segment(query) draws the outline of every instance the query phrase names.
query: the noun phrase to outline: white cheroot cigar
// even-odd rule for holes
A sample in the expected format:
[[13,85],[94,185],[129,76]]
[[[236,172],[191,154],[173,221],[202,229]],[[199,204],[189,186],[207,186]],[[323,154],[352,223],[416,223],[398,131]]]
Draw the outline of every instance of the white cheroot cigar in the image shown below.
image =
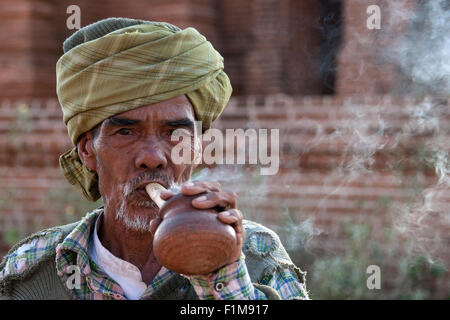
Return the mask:
[[160,193],[164,190],[168,190],[158,183],[150,183],[145,187],[146,191],[150,197],[156,204],[160,209],[164,204],[166,202],[160,198]]

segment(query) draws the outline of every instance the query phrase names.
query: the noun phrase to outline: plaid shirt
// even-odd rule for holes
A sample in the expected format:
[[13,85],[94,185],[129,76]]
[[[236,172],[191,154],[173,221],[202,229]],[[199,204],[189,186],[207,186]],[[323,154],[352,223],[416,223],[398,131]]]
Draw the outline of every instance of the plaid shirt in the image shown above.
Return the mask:
[[[87,214],[75,228],[56,248],[56,267],[59,276],[73,274],[72,265],[78,266],[81,274],[80,287],[74,287],[73,291],[76,297],[83,300],[127,299],[121,287],[112,279],[105,274],[89,257],[88,252],[89,242],[92,241],[91,232],[102,209],[97,209]],[[239,260],[218,270],[218,271],[205,276],[185,276],[190,281],[180,290],[188,290],[190,282],[200,299],[267,299],[264,294],[253,286],[245,263],[245,258],[243,253]],[[54,245],[61,235],[58,231],[48,229],[35,235],[4,258],[4,265],[0,273],[0,279],[10,274],[19,274],[32,265],[45,255],[55,249]],[[276,289],[282,299],[308,299],[308,295],[304,287],[293,271],[287,268],[277,268],[278,270],[264,278],[261,283]],[[143,294],[139,299],[146,299],[162,285],[175,275],[172,271],[162,267]],[[262,241],[257,241],[258,250],[265,253],[267,244]]]

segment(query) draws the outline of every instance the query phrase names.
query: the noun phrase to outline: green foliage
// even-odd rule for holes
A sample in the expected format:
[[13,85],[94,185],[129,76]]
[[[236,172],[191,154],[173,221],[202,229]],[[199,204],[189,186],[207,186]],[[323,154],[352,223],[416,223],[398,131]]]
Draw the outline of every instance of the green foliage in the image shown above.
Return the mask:
[[18,228],[14,227],[8,227],[3,230],[3,240],[7,245],[11,246],[17,243],[20,239],[20,232]]
[[61,213],[61,216],[59,224],[65,224],[69,223],[74,222],[80,219],[88,212],[103,205],[101,198],[98,201],[94,202],[89,201],[82,197],[75,189],[72,188],[68,190],[56,190],[54,189],[49,191],[47,195],[47,201],[49,205],[51,205],[52,210],[56,210],[56,211]]
[[15,117],[14,121],[8,131],[8,140],[12,143],[19,136],[24,133],[29,133],[34,129],[31,117],[29,111],[30,109],[28,105],[24,103],[17,105],[16,110]]
[[[308,288],[312,299],[428,299],[445,298],[437,290],[439,283],[449,279],[449,274],[446,265],[439,261],[429,261],[423,256],[412,256],[405,251],[390,229],[386,228],[381,239],[376,238],[370,223],[366,222],[358,222],[348,219],[341,224],[341,230],[345,237],[344,251],[321,256],[316,256],[306,268],[308,272]],[[376,265],[380,267],[381,273],[381,289],[369,289],[366,283],[369,276],[366,272],[369,265]]]
[[[3,252],[1,252],[2,243],[8,246],[11,246],[16,243],[20,240],[21,236],[20,232],[18,228],[14,226],[5,226],[6,224],[4,218],[2,214],[6,209],[12,205],[12,200],[15,194],[15,190],[11,188],[7,187],[2,190],[4,195],[0,200],[0,226],[3,226],[0,230],[0,257],[3,257]],[[1,184],[1,179],[0,182]]]
[[73,188],[68,189],[50,190],[45,200],[45,206],[50,210],[59,214],[59,220],[51,223],[51,225],[43,224],[41,219],[35,219],[32,225],[28,225],[25,231],[15,226],[6,226],[2,212],[7,208],[13,205],[13,202],[15,190],[8,187],[5,191],[5,198],[0,200],[0,224],[2,228],[0,231],[0,258],[6,253],[5,249],[7,249],[25,237],[30,234],[52,226],[70,223],[81,219],[85,214],[102,205],[101,199],[96,202],[91,202],[85,199]]

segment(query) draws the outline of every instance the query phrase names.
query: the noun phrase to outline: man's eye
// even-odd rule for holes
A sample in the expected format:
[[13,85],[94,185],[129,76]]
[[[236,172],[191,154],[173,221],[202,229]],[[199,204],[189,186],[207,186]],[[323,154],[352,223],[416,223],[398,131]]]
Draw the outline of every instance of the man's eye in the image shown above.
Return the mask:
[[121,135],[127,135],[131,134],[131,130],[126,128],[123,128],[121,129],[117,132]]

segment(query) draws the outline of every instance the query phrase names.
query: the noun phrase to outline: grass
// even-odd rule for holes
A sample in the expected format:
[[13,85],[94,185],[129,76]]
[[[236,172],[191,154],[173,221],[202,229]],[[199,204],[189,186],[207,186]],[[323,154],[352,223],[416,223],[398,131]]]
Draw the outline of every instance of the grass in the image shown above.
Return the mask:
[[[312,299],[450,299],[450,291],[446,288],[442,289],[442,284],[449,281],[449,273],[447,267],[443,261],[431,261],[422,255],[411,255],[405,248],[405,243],[400,241],[387,227],[384,231],[382,238],[377,238],[370,223],[358,222],[347,218],[341,225],[340,230],[344,236],[343,251],[321,255],[317,255],[301,250],[288,252],[296,263],[308,272],[307,279],[307,286]],[[381,273],[381,289],[368,289],[367,280],[371,274],[367,272],[367,268],[372,265],[379,266]]]

